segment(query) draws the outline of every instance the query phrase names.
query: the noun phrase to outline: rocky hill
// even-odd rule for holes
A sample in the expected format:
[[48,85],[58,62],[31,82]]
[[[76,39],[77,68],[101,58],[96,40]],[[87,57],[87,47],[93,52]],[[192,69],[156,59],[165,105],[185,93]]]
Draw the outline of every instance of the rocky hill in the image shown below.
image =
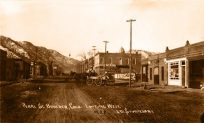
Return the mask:
[[[148,56],[154,55],[159,53],[155,52],[152,52],[144,50],[133,49],[132,52],[134,54],[138,53],[141,54],[142,59],[145,59],[150,57]],[[125,53],[125,51],[123,47],[121,47],[119,51],[121,53]],[[126,51],[126,53],[129,53],[129,51]]]
[[136,53],[136,52],[141,54],[143,60],[144,59],[145,59],[152,55],[158,54],[156,52],[152,52],[144,50],[133,50],[132,53]]
[[50,62],[59,67],[64,71],[62,72],[68,72],[75,69],[74,68],[74,67],[79,61],[72,58],[67,57],[54,50],[39,46],[35,46],[35,45],[28,41],[15,41],[12,39],[8,37],[2,36],[0,36],[0,46],[4,48],[3,49],[7,51],[7,57],[12,58],[20,58],[27,62],[36,61],[41,62],[45,64],[47,64]]

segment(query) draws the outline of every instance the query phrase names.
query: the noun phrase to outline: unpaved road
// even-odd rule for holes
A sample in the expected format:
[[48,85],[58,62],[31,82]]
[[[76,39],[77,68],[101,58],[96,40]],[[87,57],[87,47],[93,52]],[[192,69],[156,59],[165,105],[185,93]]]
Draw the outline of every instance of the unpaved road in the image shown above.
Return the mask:
[[[101,112],[100,113],[100,109],[94,108],[89,106],[91,106],[96,105],[92,99],[87,95],[82,92],[75,84],[71,83],[61,83],[57,84],[49,84],[50,87],[53,88],[53,91],[49,92],[51,96],[50,97],[49,102],[42,104],[38,104],[44,107],[40,109],[37,105],[37,109],[38,108],[34,115],[30,118],[29,117],[28,123],[65,123],[74,122],[78,123],[83,122],[94,122],[92,123],[98,122],[102,122],[106,123],[110,122],[110,118],[107,118],[107,116]],[[113,118],[113,120],[117,121],[117,120]]]
[[77,85],[74,83],[57,83],[50,82],[46,83],[19,83],[6,86],[0,87],[0,123],[85,123],[104,123],[115,122],[120,123],[124,122],[131,123],[157,123],[159,122],[164,123],[168,122],[175,123],[192,123],[200,121],[200,117],[204,112],[204,93],[191,91],[184,89],[169,91],[165,89],[157,91],[143,90],[135,88],[130,88],[123,86],[95,86]]
[[0,119],[1,123],[24,123],[22,122],[29,123],[82,123],[86,122],[91,123],[100,122],[104,123],[113,122],[118,122],[119,118],[114,114],[112,109],[107,109],[106,105],[101,105],[82,91],[80,89],[75,83],[18,83],[20,84],[15,84],[7,86],[1,87],[1,115]]

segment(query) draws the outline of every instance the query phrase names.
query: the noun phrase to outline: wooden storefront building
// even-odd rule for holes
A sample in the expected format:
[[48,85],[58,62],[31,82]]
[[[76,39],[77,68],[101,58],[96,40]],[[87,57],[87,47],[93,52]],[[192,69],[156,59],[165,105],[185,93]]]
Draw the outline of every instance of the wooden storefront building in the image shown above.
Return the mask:
[[141,63],[142,75],[141,73],[142,79],[142,81],[146,81],[154,84],[165,85],[173,85],[186,87],[193,88],[200,88],[200,86],[204,81],[204,41],[193,44],[190,44],[187,40],[185,46],[169,50],[168,46],[166,49],[166,52],[150,56],[148,59],[143,59]]

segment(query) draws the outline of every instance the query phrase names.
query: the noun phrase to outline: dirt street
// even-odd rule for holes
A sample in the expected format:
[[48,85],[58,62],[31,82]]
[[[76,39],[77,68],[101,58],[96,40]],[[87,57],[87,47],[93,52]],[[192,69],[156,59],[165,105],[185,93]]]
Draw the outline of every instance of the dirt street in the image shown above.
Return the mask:
[[35,114],[30,118],[29,118],[28,122],[39,123],[52,123],[50,122],[59,123],[63,123],[74,122],[78,123],[83,122],[102,122],[106,123],[110,121],[108,119],[106,116],[99,113],[96,108],[87,108],[88,106],[92,106],[94,103],[89,96],[83,93],[77,86],[72,83],[70,84],[61,83],[57,84],[51,84],[48,86],[54,86],[52,91],[48,92],[51,96],[49,100],[49,102],[40,105],[44,106],[44,109],[38,109]]
[[[2,88],[1,93],[1,122],[15,122],[40,123],[65,123],[74,122],[78,123],[83,122],[102,122],[106,123],[116,121],[118,121],[117,117],[107,117],[105,114],[103,109],[108,107],[103,105],[99,105],[99,103],[94,102],[89,96],[84,93],[73,83],[37,83],[39,84],[31,83],[23,83],[21,84],[13,85],[6,87]],[[12,91],[11,89],[15,88],[19,88]],[[9,89],[12,92],[8,92]],[[111,109],[108,111],[111,112]]]
[[184,90],[178,91],[152,91],[133,88],[129,88],[125,86],[95,86],[77,85],[74,83],[29,83],[19,83],[1,87],[1,109],[0,111],[1,115],[0,119],[1,123],[85,123],[83,122],[92,123],[126,122],[137,123],[150,123],[165,122],[179,123],[186,122],[184,123],[200,122],[200,116],[204,111],[204,97],[203,93],[193,92]]

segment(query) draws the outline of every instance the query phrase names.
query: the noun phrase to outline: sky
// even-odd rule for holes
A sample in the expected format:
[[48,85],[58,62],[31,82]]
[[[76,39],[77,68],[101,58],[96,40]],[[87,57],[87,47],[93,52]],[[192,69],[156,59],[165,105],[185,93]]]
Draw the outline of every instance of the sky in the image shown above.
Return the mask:
[[103,41],[108,41],[107,48],[108,52],[118,52],[122,46],[128,52],[130,45],[130,24],[125,20],[134,19],[137,21],[133,22],[132,31],[132,48],[156,52],[164,52],[167,46],[171,49],[184,46],[188,39],[190,43],[194,43],[204,41],[204,0],[0,0],[0,34],[11,38],[18,41],[29,41],[36,45],[56,50],[62,54],[68,56],[71,54],[71,58],[80,59],[80,54],[85,53],[92,52],[93,46],[96,46],[96,50],[103,53],[105,49],[105,45]]

